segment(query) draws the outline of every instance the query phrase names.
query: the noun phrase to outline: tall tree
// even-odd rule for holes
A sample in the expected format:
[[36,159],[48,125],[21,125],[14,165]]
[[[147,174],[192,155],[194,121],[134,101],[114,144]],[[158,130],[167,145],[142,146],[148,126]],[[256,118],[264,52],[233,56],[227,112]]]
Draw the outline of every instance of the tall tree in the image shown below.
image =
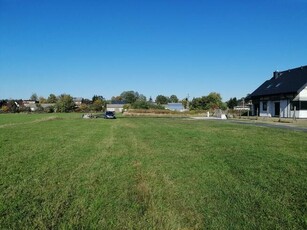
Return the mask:
[[92,97],[92,102],[97,101],[95,100],[99,100],[103,101],[104,99],[104,97],[103,96],[95,95]]
[[174,103],[178,103],[179,100],[177,96],[175,95],[171,95],[169,99],[170,99],[170,102]]
[[207,109],[213,109],[222,108],[223,106],[223,104],[222,99],[220,94],[215,92],[211,92],[207,97],[207,102],[208,104]]
[[218,108],[222,109],[226,109],[226,107],[225,103],[222,102],[222,99],[219,93],[213,92],[211,92],[208,96],[204,96],[197,98],[193,98],[191,102],[191,109],[196,110],[200,109],[201,110],[217,109]]
[[122,95],[120,95],[124,102],[125,101],[127,103],[131,104],[135,102],[139,97],[139,93],[134,91],[125,91],[120,94]]
[[168,102],[168,97],[167,97],[163,95],[159,95],[155,98],[157,99],[155,100],[157,104],[162,105],[163,104],[167,104]]
[[55,107],[56,107],[57,112],[70,112],[74,110],[75,105],[73,101],[73,99],[70,95],[66,94],[61,94],[63,95],[60,95]]
[[5,106],[7,104],[7,100],[0,100],[0,107]]
[[82,104],[88,105],[92,104],[92,101],[89,99],[82,98]]
[[38,101],[38,97],[36,93],[32,93],[31,98],[30,96],[30,100],[34,101]]
[[104,108],[106,104],[106,102],[103,96],[100,96],[94,95],[92,99],[92,105],[90,106],[92,110],[96,111],[99,112],[97,111],[102,111]]
[[142,101],[146,102],[147,100],[146,96],[142,94],[139,94],[139,96],[137,100],[138,101]]
[[47,102],[50,103],[56,103],[57,102],[57,98],[55,94],[50,94],[48,98],[47,97]]
[[184,98],[184,100],[183,98],[181,102],[184,108],[185,109],[189,109],[188,106],[189,103],[188,98]]
[[232,109],[239,104],[238,103],[238,102],[236,97],[232,98],[230,98],[229,101],[226,102],[228,108]]
[[112,96],[111,100],[111,104],[112,102],[114,104],[123,102],[123,100],[121,96]]
[[42,96],[40,96],[39,99],[39,103],[42,104],[47,102],[47,100]]
[[98,99],[94,101],[90,107],[91,109],[97,112],[102,111],[104,109],[105,105],[105,101],[100,99]]

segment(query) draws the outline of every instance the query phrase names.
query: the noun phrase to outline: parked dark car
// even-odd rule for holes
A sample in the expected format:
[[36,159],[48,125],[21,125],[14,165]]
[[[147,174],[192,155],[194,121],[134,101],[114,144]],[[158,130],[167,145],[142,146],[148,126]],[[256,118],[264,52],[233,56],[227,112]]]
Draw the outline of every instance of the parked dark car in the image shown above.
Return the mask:
[[107,119],[116,119],[115,113],[112,111],[106,111],[104,115],[104,118]]

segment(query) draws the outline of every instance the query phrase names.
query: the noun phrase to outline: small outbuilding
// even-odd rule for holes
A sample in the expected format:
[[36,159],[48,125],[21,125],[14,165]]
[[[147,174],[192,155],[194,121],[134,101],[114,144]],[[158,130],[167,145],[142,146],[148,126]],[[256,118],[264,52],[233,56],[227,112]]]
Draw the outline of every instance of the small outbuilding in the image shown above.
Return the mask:
[[124,104],[107,104],[106,109],[107,111],[120,112],[120,113],[123,112],[124,106]]

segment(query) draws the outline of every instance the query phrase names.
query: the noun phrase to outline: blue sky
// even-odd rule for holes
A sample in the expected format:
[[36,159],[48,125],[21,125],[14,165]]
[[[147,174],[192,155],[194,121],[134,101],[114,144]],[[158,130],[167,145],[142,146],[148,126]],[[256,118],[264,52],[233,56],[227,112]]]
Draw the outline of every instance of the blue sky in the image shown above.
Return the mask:
[[142,0],[0,0],[0,99],[27,99],[34,93],[46,97],[51,93],[58,95],[66,93],[76,97],[91,98],[94,94],[103,96],[108,99],[127,90],[133,90],[153,98],[160,94],[168,96],[175,94],[181,99],[189,94],[190,98],[207,95],[211,92],[219,92],[225,101],[232,97],[242,97],[251,92],[272,75],[272,71],[289,69],[307,64],[307,0],[226,0]]

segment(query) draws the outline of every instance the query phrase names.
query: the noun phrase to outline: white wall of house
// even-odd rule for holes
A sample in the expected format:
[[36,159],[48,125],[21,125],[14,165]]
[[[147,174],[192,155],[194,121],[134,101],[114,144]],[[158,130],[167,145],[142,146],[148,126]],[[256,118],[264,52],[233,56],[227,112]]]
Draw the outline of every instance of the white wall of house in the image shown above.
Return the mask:
[[307,110],[301,110],[297,112],[299,113],[298,118],[307,118]]
[[[261,101],[260,104],[260,116],[263,117],[272,117],[276,115],[275,107],[275,103],[278,102],[280,103],[280,117],[285,118],[293,118],[295,114],[296,119],[297,118],[307,118],[307,110],[300,110],[294,111],[290,109],[290,100],[281,100],[279,101],[267,101],[267,111],[264,111],[263,109],[263,105],[264,101]],[[307,94],[307,89],[306,92]]]
[[266,101],[267,105],[267,110],[263,110],[263,103],[264,105],[265,101],[260,101],[260,116],[263,117],[270,117],[272,116],[271,105],[271,101]]
[[288,100],[281,100],[280,103],[280,117],[284,117],[284,118],[289,116],[290,106]]
[[[299,110],[301,111],[296,111],[295,114],[296,119],[297,118],[307,118],[307,110]],[[294,116],[294,111],[291,111],[290,114],[291,114],[291,118],[293,118]]]
[[263,105],[264,101],[261,101],[260,104],[260,116],[265,117],[271,117],[276,116],[277,113],[278,115],[278,111],[275,111],[275,103],[280,103],[280,109],[279,114],[280,112],[280,117],[289,117],[290,113],[290,102],[287,100],[279,100],[275,101],[267,101],[267,111],[263,110]]
[[[301,101],[307,101],[307,86],[305,86],[305,87],[298,95],[298,99]],[[307,118],[307,110],[299,110],[301,111],[297,111],[296,115],[297,115],[298,118]]]
[[307,100],[307,86],[298,94],[298,97],[297,95],[298,100]]
[[[307,118],[307,110],[298,110],[300,111],[296,111],[295,114],[295,118]],[[291,118],[294,118],[294,111],[291,111]]]

